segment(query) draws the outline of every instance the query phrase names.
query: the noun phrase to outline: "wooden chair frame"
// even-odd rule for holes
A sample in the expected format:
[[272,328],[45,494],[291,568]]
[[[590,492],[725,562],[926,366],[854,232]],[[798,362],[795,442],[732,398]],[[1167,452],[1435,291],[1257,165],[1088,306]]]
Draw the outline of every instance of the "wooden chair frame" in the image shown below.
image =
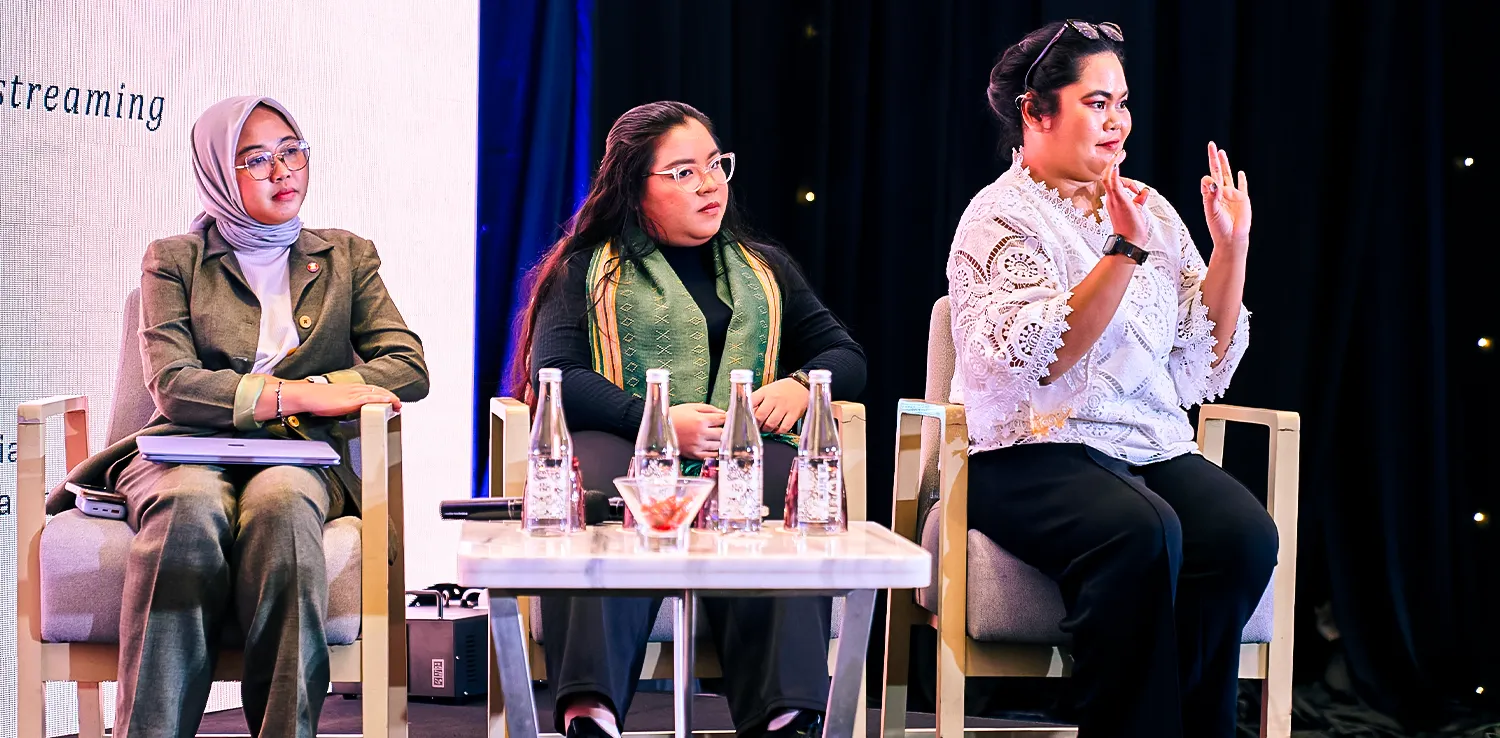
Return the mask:
[[[489,472],[491,497],[522,497],[524,492],[530,436],[530,410],[524,403],[509,397],[491,398]],[[867,521],[866,472],[866,418],[864,405],[851,402],[834,402],[834,409],[843,449],[841,462],[848,502],[848,516],[851,521]],[[640,679],[673,679],[673,643],[649,643]],[[530,598],[520,597],[518,601],[523,630],[527,635],[531,675],[535,679],[545,678],[544,646],[530,639]],[[492,643],[490,651],[489,715],[490,735],[503,735],[505,724]],[[695,677],[706,678],[721,676],[720,666],[712,649],[695,649]],[[854,734],[862,737],[866,729],[866,712],[860,709],[856,719]],[[832,670],[841,640],[833,637],[830,641],[829,666]],[[629,734],[633,736],[672,736],[671,730]],[[864,705],[867,685],[862,682],[860,703]],[[696,731],[704,735],[722,733],[726,731]]]
[[[936,737],[961,738],[964,734],[964,686],[966,677],[1057,677],[1071,674],[1072,657],[1065,648],[975,641],[967,636],[968,433],[963,405],[904,399],[899,403],[892,530],[920,544],[918,500],[923,464],[921,441],[923,421],[930,418],[940,424],[938,454],[940,507],[936,615],[917,605],[912,590],[890,590],[881,722],[883,738],[905,737],[911,626],[924,623],[937,630]],[[1227,422],[1262,425],[1270,429],[1267,506],[1279,532],[1279,563],[1273,576],[1274,610],[1271,643],[1242,645],[1239,677],[1265,680],[1261,709],[1261,737],[1289,738],[1291,731],[1293,644],[1297,535],[1300,420],[1297,413],[1221,405],[1202,406],[1198,431],[1199,449],[1208,460],[1221,465]],[[967,731],[1035,736],[1072,736],[1077,729],[1028,728],[1011,731]]]
[[[88,457],[88,402],[85,396],[61,394],[18,406],[18,490],[15,508],[18,530],[17,539],[18,737],[41,738],[46,735],[46,681],[77,681],[79,738],[103,738],[105,730],[99,684],[117,680],[118,648],[111,644],[42,642],[40,541],[45,523],[46,422],[62,416],[65,465],[69,471]],[[388,403],[364,405],[359,416],[362,466],[361,635],[354,644],[330,647],[330,681],[362,683],[363,734],[368,738],[407,738],[407,683],[404,560],[400,554],[391,562],[388,526],[403,530],[401,419]],[[221,652],[214,675],[216,681],[239,681],[244,655],[235,649]]]

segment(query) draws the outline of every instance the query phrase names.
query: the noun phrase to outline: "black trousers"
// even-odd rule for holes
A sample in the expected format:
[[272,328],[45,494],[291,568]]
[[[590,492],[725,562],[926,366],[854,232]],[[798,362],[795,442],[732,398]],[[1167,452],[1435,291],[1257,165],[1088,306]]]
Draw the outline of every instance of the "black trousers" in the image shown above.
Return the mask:
[[1068,614],[1061,625],[1073,638],[1074,667],[1070,703],[1082,738],[1230,738],[1235,732],[1240,635],[1270,579],[1278,548],[1277,531],[1267,511],[1244,486],[1202,456],[1190,455],[1144,466],[1130,466],[1081,444],[1039,443],[974,454],[970,461],[969,525],[1059,583]]
[[[704,598],[701,602],[723,670],[722,681],[734,723],[742,731],[755,729],[783,709],[825,710],[829,686],[827,665],[831,599],[823,597],[792,598]],[[569,697],[584,694],[601,695],[624,724],[643,664],[648,637],[661,603],[661,598],[598,597],[541,597],[542,619],[548,680],[555,696],[555,730],[564,733],[563,714]],[[634,449],[631,441],[603,432],[578,432],[572,437],[585,488],[613,491],[612,479],[624,473]],[[786,482],[796,450],[782,444],[765,445],[765,498],[772,512],[783,509]]]

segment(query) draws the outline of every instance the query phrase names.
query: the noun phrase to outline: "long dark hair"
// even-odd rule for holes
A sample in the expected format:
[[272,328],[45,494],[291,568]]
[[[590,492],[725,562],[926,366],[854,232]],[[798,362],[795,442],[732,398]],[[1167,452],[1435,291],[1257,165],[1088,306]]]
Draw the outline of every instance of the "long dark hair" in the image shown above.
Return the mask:
[[1090,39],[1073,29],[1065,30],[1048,50],[1047,45],[1064,22],[1053,22],[1033,31],[1006,50],[992,69],[987,94],[990,108],[1001,124],[1000,153],[1008,158],[1011,150],[1021,145],[1024,131],[1024,115],[1016,100],[1028,91],[1025,78],[1027,71],[1045,48],[1046,56],[1032,73],[1029,103],[1032,116],[1040,117],[1057,114],[1059,89],[1079,81],[1085,58],[1100,53],[1114,53],[1122,65],[1126,62],[1123,44],[1112,40],[1102,34],[1096,39]]
[[[643,258],[653,251],[660,234],[645,215],[642,206],[646,183],[659,141],[672,129],[697,119],[719,143],[712,123],[706,115],[684,102],[662,101],[638,106],[618,117],[607,134],[604,155],[585,200],[564,226],[564,232],[527,276],[529,297],[519,320],[519,335],[510,364],[509,386],[513,397],[530,403],[535,370],[531,365],[538,307],[542,299],[558,286],[571,259],[581,254],[590,253],[604,242],[614,240],[620,254],[609,266],[600,283],[616,278],[623,262],[639,267]],[[787,269],[796,268],[778,245],[753,233],[742,220],[731,189],[721,224],[721,232],[727,232],[767,263],[781,284]],[[639,228],[653,240],[636,243],[618,237],[630,228]],[[598,284],[589,286],[589,295],[598,300]]]

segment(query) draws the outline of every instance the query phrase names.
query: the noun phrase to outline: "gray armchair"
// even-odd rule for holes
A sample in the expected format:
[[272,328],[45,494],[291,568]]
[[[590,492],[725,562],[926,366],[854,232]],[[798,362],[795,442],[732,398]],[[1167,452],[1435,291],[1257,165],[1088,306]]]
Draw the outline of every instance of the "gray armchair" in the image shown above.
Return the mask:
[[[924,623],[937,630],[936,733],[940,738],[962,738],[964,731],[964,684],[966,677],[1057,677],[1071,674],[1070,639],[1057,627],[1065,612],[1057,584],[967,526],[967,480],[968,434],[963,406],[948,402],[955,362],[949,301],[945,295],[934,305],[930,325],[925,399],[899,402],[893,529],[932,552],[934,563],[933,585],[921,591],[890,591],[881,732],[888,738],[904,735],[911,626]],[[1207,404],[1200,411],[1198,442],[1204,457],[1221,465],[1226,421],[1260,424],[1270,428],[1268,504],[1280,537],[1279,561],[1269,587],[1243,632],[1240,677],[1265,680],[1261,714],[1261,736],[1272,738],[1290,737],[1293,616],[1295,579],[1299,422],[1297,413]],[[922,517],[921,502],[937,499]]]
[[[43,510],[47,486],[46,422],[60,415],[63,423],[65,467],[70,470],[88,456],[88,401],[84,396],[54,396],[18,406],[18,452],[17,537],[18,736],[36,738],[46,735],[45,682],[77,681],[79,738],[102,738],[104,729],[99,684],[117,679],[119,622],[127,553],[133,532],[125,522],[89,517],[74,508],[47,520]],[[398,555],[391,564],[388,535],[361,536],[363,526],[379,531],[402,524],[400,418],[388,404],[364,406],[360,416],[360,439],[350,446],[363,480],[362,515],[334,519],[323,528],[329,585],[328,632],[332,681],[362,683],[364,736],[406,736],[406,646],[403,560]],[[138,340],[140,306],[138,289],[126,298],[118,370],[108,433],[109,444],[144,427],[155,410],[144,383]],[[225,681],[239,681],[243,655],[233,648],[243,640],[236,624],[227,634],[214,676]]]

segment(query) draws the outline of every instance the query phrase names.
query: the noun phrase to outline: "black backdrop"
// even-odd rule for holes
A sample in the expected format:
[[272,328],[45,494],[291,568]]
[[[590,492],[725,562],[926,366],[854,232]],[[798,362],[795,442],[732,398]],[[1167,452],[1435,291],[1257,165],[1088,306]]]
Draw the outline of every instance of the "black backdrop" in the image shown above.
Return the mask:
[[[1493,93],[1478,81],[1493,23],[1456,5],[1389,2],[1212,2],[782,1],[706,2],[599,0],[595,10],[592,122],[595,160],[612,119],[633,105],[657,99],[681,99],[706,111],[741,164],[732,187],[757,228],[784,243],[869,354],[871,517],[888,520],[894,400],[922,393],[928,309],[945,290],[944,264],[954,225],[971,196],[1005,169],[984,97],[988,71],[1000,50],[1043,22],[1068,17],[1117,22],[1125,30],[1134,124],[1127,175],[1146,181],[1178,206],[1206,256],[1209,244],[1196,201],[1207,141],[1215,139],[1249,175],[1256,214],[1245,301],[1252,311],[1252,347],[1225,402],[1300,411],[1303,421],[1297,649],[1299,680],[1318,680],[1331,651],[1343,650],[1364,698],[1417,724],[1460,699],[1485,701],[1500,691],[1497,665],[1495,542],[1475,511],[1496,512],[1496,352],[1479,349],[1476,337],[1500,333],[1493,295],[1497,261],[1487,228],[1494,154],[1481,150],[1478,110]],[[1231,435],[1230,469],[1255,489],[1264,487],[1264,437]],[[1329,602],[1341,640],[1333,647],[1311,627],[1314,607]]]

